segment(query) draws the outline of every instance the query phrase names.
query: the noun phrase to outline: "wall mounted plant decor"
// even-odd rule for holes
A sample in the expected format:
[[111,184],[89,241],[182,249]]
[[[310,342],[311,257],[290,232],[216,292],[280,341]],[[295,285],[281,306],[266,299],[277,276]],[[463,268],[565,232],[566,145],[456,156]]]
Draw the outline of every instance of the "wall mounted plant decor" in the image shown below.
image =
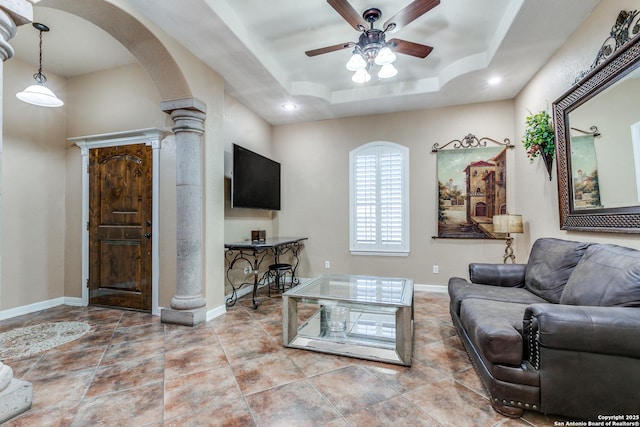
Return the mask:
[[554,155],[555,157],[555,144],[554,131],[552,119],[547,111],[541,111],[535,114],[531,113],[525,119],[526,126],[522,142],[527,151],[527,155],[531,162],[539,156],[543,159],[550,179],[551,181],[551,171]]

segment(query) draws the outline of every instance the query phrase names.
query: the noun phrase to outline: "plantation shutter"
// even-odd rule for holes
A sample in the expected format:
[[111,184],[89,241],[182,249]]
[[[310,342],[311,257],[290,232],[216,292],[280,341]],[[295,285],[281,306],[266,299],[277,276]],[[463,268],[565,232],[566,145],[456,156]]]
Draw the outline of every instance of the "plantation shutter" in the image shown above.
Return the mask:
[[378,142],[364,145],[351,153],[351,251],[396,252],[408,252],[407,190],[408,186],[407,172],[408,150],[404,147],[391,143]]

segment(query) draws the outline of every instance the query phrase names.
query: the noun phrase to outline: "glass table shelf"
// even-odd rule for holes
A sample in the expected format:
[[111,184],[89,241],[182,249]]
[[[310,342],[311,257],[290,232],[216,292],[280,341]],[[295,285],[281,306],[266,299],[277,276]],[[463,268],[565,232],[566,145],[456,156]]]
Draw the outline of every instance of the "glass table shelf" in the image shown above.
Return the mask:
[[[285,346],[410,366],[413,348],[413,283],[411,279],[362,276],[331,275],[318,277],[283,294],[283,342]],[[312,313],[306,318],[301,318],[298,310],[299,304],[311,304],[315,310],[310,310],[305,307],[304,313]]]

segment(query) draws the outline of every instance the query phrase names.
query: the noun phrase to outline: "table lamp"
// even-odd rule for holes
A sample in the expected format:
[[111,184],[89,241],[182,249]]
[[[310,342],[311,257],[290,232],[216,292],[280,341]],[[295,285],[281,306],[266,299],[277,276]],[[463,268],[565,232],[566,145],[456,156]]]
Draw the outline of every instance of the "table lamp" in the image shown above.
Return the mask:
[[506,233],[506,246],[503,258],[503,263],[507,263],[507,259],[511,259],[511,263],[515,263],[515,256],[513,252],[512,243],[513,239],[510,234],[513,233],[523,233],[523,228],[522,215],[518,214],[505,214],[501,215],[497,215],[493,216],[493,229],[494,233]]

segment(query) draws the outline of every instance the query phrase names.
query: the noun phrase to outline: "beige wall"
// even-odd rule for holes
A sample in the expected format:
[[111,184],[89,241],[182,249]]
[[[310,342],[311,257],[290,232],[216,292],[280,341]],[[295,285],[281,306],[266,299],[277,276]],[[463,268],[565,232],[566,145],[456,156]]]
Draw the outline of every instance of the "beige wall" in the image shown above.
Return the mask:
[[[450,108],[281,126],[274,127],[274,155],[283,161],[283,209],[275,220],[282,235],[308,235],[300,273],[306,277],[328,272],[395,275],[409,276],[421,284],[445,284],[450,276],[467,276],[467,263],[472,262],[500,262],[504,246],[504,241],[452,240],[435,240],[430,238],[436,233],[436,185],[435,156],[430,153],[431,145],[436,142],[442,143],[472,133],[497,139],[510,138],[517,147],[508,152],[508,208],[510,212],[522,213],[525,221],[525,234],[515,236],[516,257],[519,262],[526,262],[531,244],[539,237],[556,237],[576,240],[610,242],[635,247],[640,245],[635,235],[565,232],[559,230],[557,190],[557,179],[549,180],[542,161],[530,163],[520,142],[524,129],[524,120],[529,111],[551,110],[551,103],[571,86],[576,75],[591,64],[598,49],[608,34],[620,9],[637,9],[638,1],[604,1],[571,38],[538,73],[513,102],[507,102],[471,105]],[[411,159],[411,254],[408,258],[352,256],[348,250],[348,151],[356,146],[374,140],[388,140],[409,146]],[[440,274],[432,274],[433,264],[440,265]],[[325,260],[331,261],[331,270],[324,270],[323,264]]]
[[[454,139],[461,139],[469,133],[502,141],[505,137],[514,140],[513,119],[513,101],[504,101],[445,108],[279,126],[274,127],[274,155],[282,161],[282,210],[276,219],[281,234],[307,236],[300,271],[301,277],[311,277],[325,273],[369,274],[412,277],[418,284],[445,284],[450,276],[457,275],[466,276],[467,264],[472,261],[483,262],[501,261],[505,241],[477,240],[432,239],[437,233],[437,201],[436,156],[430,151],[435,143],[442,145]],[[371,256],[351,255],[349,251],[349,193],[348,188],[349,152],[360,145],[377,140],[394,142],[410,148],[410,233],[411,251],[409,257]],[[513,211],[513,189],[508,187],[508,208]],[[507,152],[507,165],[513,164],[513,149]],[[508,181],[513,182],[513,168],[509,166]],[[432,265],[439,265],[439,274],[432,274]],[[331,269],[325,270],[323,261],[330,261]]]
[[[65,238],[65,142],[66,115],[64,109],[51,109],[36,107],[18,100],[14,95],[33,83],[33,66],[13,59],[4,63],[3,94],[2,219],[2,275],[0,279],[0,310],[64,296]],[[48,72],[48,85],[62,98],[66,97],[64,80]]]
[[[236,144],[267,157],[273,158],[272,145],[272,126],[230,96],[226,95],[224,109],[223,134],[224,147],[227,157],[227,162],[231,161],[232,144]],[[276,234],[274,218],[278,216],[278,212],[262,210],[231,208],[231,182],[230,178],[224,178],[224,209],[225,223],[224,228],[225,242],[240,242],[251,238],[250,230],[264,229],[269,237]]]
[[[165,128],[166,114],[160,110],[160,98],[157,90],[141,66],[138,63],[72,78],[67,81],[67,93],[65,110],[67,114],[67,137],[73,137],[102,134],[146,128]],[[82,297],[82,283],[81,266],[82,254],[81,239],[84,228],[82,224],[82,182],[81,151],[73,142],[67,141],[66,156],[66,203],[67,207],[65,268],[65,296]],[[175,276],[175,253],[162,251],[160,261],[160,294],[167,305],[175,286],[175,280],[168,279]],[[160,192],[161,214],[160,223],[165,222],[164,214],[174,218],[171,214],[175,209],[175,201],[169,205],[175,185],[175,178],[172,182],[162,183]],[[175,149],[163,149],[170,143],[164,140],[160,152],[161,164],[160,171],[163,176],[175,176],[175,169],[170,168],[174,163]],[[162,246],[175,247],[175,232],[171,235],[171,227],[163,227],[159,238]]]
[[[221,135],[224,99],[224,83],[220,76],[188,52],[174,40],[123,2],[117,1],[118,6],[141,21],[160,41],[178,64],[192,94],[206,105],[205,132],[202,145],[203,165],[203,292],[206,296],[207,308],[212,309],[224,305],[224,266],[219,260],[223,257],[224,225],[222,198],[224,193],[223,172],[223,140]],[[169,116],[160,111],[161,92],[171,93],[173,89],[159,88],[149,78],[148,73],[155,70],[145,70],[136,65],[118,70],[109,70],[104,75],[86,76],[92,82],[78,81],[78,92],[86,94],[89,88],[107,82],[106,89],[113,92],[104,96],[109,101],[97,106],[94,95],[83,95],[82,105],[76,109],[78,121],[73,121],[74,125],[80,127],[88,118],[82,114],[99,117],[104,113],[105,118],[89,127],[96,130],[86,132],[75,129],[79,134],[90,134],[101,133],[101,127],[106,132],[154,127],[169,129],[174,125]],[[171,298],[175,295],[176,257],[175,138],[170,135],[162,142],[160,153],[160,256],[159,306],[168,306]],[[180,87],[182,76],[176,76],[175,84]],[[170,79],[163,82],[169,87],[173,84]],[[161,67],[161,64],[151,64],[152,67]]]
[[[567,232],[559,231],[556,179],[549,181],[542,163],[529,164],[520,141],[527,112],[545,108],[570,87],[576,74],[588,67],[621,9],[637,9],[638,0],[612,0],[602,3],[514,101],[509,101],[272,127],[229,97],[225,97],[221,78],[148,23],[178,61],[195,96],[207,104],[206,136],[204,141],[205,283],[208,309],[223,305],[223,241],[247,239],[249,231],[256,227],[270,229],[272,234],[309,236],[302,254],[301,276],[308,277],[327,272],[361,273],[410,276],[418,283],[445,284],[450,275],[466,276],[468,262],[500,262],[505,242],[431,239],[436,233],[436,158],[431,152],[431,145],[461,138],[469,132],[498,139],[510,138],[517,148],[508,151],[509,211],[524,214],[526,234],[515,236],[516,255],[523,263],[534,240],[544,236],[615,243],[640,248],[637,236]],[[65,137],[150,127],[171,127],[171,121],[159,109],[159,92],[139,66],[129,66],[65,81],[48,74],[51,87],[68,102],[62,109],[41,109],[18,102],[12,94],[26,86],[33,68],[13,58],[4,65],[4,138],[2,174],[2,266],[0,310],[60,297],[81,295],[78,221],[80,214],[80,155]],[[352,148],[374,140],[386,140],[408,146],[411,158],[411,254],[407,257],[351,256],[348,251],[348,153]],[[233,141],[283,163],[283,210],[277,213],[230,210],[225,189],[229,181],[223,178],[223,154]],[[162,269],[160,303],[165,306],[175,290],[175,201],[175,145],[172,137],[163,141],[161,166],[162,216],[160,220]],[[87,89],[98,86],[98,80],[107,82],[100,96],[88,95]],[[433,264],[440,265],[440,274],[430,273]],[[322,267],[325,260],[332,262],[329,272]]]
[[[515,101],[515,135],[523,135],[525,116],[531,111],[546,109],[551,113],[551,104],[570,88],[579,73],[589,68],[595,57],[596,53],[608,35],[620,10],[637,10],[640,3],[636,0],[609,0],[601,2],[587,19],[519,94]],[[515,238],[516,253],[525,254],[535,240],[540,237],[549,236],[575,240],[613,243],[640,249],[640,240],[634,234],[567,232],[559,230],[558,196],[554,162],[554,174],[552,182],[548,180],[542,161],[530,165],[520,143],[517,149],[516,162],[516,207],[524,216],[526,223],[525,234]]]
[[[66,82],[53,75],[49,75],[49,85],[67,102],[61,109],[45,109],[27,106],[11,96],[5,96],[4,107],[3,212],[2,223],[3,249],[3,265],[0,309],[14,308],[63,296],[80,297],[82,292],[81,273],[81,152],[66,137],[98,134],[152,127],[168,129],[173,125],[170,117],[160,110],[161,92],[140,65],[134,64],[70,79]],[[195,97],[204,102],[207,108],[203,146],[204,262],[204,285],[208,310],[224,305],[224,264],[219,260],[223,257],[224,223],[223,137],[221,132],[224,100],[223,79],[157,28],[147,22],[143,22],[160,40],[179,64],[182,75],[176,80],[177,86],[186,79]],[[159,304],[166,307],[175,292],[175,234],[175,141],[171,135],[162,142],[160,188],[161,267]],[[5,94],[12,94],[29,84],[28,79],[33,73],[33,67],[14,59],[6,63],[3,80]],[[173,89],[162,88],[170,94]],[[32,109],[24,113],[25,106]],[[164,82],[171,87],[171,80]]]

